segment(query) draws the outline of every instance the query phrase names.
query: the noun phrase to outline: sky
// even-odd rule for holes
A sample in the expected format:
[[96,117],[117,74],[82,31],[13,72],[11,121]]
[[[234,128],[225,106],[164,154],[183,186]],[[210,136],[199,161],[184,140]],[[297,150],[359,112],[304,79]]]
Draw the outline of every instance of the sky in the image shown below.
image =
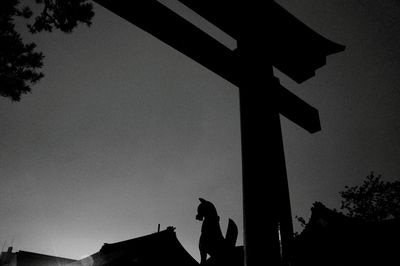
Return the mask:
[[[92,27],[80,26],[72,34],[44,33],[35,36],[25,35],[26,40],[35,41],[45,54],[44,78],[18,104],[4,98],[0,98],[0,218],[0,239],[6,246],[13,245],[15,250],[22,250],[78,259],[98,251],[104,243],[112,243],[156,232],[158,223],[162,229],[175,225],[178,239],[195,258],[199,259],[197,246],[201,225],[195,218],[199,196],[212,201],[219,212],[223,233],[230,217],[238,224],[239,232],[243,232],[239,105],[238,88],[131,24],[94,3],[95,15]],[[320,201],[330,208],[340,208],[339,192],[347,185],[358,185],[372,171],[383,175],[385,180],[393,180],[400,175],[400,82],[398,78],[400,67],[400,2],[396,0],[306,0],[278,0],[281,5],[320,34],[347,47],[344,52],[328,57],[327,65],[318,70],[315,77],[301,84],[297,84],[275,70],[276,75],[285,87],[319,110],[322,130],[312,135],[282,117],[282,127],[293,216],[298,215],[308,219],[313,201]],[[238,245],[244,243],[239,233]],[[222,40],[232,44],[225,36]]]

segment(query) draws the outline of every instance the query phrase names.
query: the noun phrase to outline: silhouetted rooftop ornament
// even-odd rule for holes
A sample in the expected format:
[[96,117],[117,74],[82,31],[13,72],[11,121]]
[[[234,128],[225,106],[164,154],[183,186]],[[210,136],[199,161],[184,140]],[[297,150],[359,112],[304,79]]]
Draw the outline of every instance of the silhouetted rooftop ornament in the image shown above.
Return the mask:
[[104,244],[100,250],[100,251],[90,256],[70,264],[67,266],[112,266],[129,265],[133,266],[137,265],[156,266],[162,265],[193,266],[199,265],[197,261],[186,251],[177,238],[173,227],[168,227],[168,228],[159,232],[128,240],[110,244]]

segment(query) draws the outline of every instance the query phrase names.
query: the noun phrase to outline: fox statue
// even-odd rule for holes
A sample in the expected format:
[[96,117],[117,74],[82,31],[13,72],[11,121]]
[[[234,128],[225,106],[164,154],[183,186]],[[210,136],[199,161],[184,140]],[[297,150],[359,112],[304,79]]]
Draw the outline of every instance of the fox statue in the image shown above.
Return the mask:
[[236,225],[233,220],[229,219],[227,231],[225,237],[223,235],[220,227],[219,218],[217,211],[214,205],[210,202],[199,197],[200,203],[197,210],[196,220],[202,221],[201,234],[199,242],[199,248],[200,252],[201,260],[200,264],[205,265],[207,258],[208,254],[212,258],[216,259],[223,256],[230,250],[232,250],[235,246],[238,234],[238,230]]

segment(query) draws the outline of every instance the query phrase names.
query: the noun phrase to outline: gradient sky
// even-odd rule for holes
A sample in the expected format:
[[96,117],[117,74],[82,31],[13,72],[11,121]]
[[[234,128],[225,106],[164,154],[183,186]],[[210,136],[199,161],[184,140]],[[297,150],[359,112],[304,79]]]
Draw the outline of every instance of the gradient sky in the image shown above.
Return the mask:
[[[197,246],[201,224],[194,219],[199,197],[203,197],[215,203],[221,217],[221,226],[225,232],[228,218],[235,220],[242,232],[242,209],[239,101],[237,88],[158,40],[94,3],[96,15],[90,28],[80,27],[72,34],[51,33],[29,36],[45,54],[45,77],[19,104],[0,98],[0,218],[0,240],[17,249],[73,258],[79,258],[98,251],[103,243],[120,241],[155,232],[159,222],[162,229],[170,225],[175,226],[179,240],[195,258],[199,259]],[[390,180],[400,175],[400,79],[400,2],[396,0],[306,0],[278,0],[280,4],[315,30],[328,38],[346,46],[345,52],[329,57],[326,66],[319,70],[314,78],[298,85],[276,71],[281,83],[320,111],[322,131],[312,135],[282,117],[282,124],[293,214],[309,218],[312,202],[321,201],[331,208],[340,208],[339,192],[347,185],[357,185],[372,170]],[[274,178],[267,174],[256,178]]]

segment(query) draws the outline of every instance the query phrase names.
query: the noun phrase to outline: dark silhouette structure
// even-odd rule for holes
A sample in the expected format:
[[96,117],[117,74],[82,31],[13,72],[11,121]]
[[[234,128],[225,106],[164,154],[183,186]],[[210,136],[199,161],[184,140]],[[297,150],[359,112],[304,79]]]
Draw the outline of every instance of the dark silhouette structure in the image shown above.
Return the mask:
[[80,260],[76,260],[23,251],[13,253],[10,247],[7,252],[3,252],[0,257],[0,266],[118,266],[122,265],[139,266],[156,266],[165,265],[188,266],[199,266],[198,262],[186,251],[177,238],[174,227],[171,226],[166,229],[159,232],[128,240],[110,244],[104,244],[98,252]]
[[[293,232],[290,203],[280,122],[280,113],[312,134],[320,130],[320,125],[318,111],[281,86],[273,74],[273,66],[300,84],[315,75],[315,70],[325,65],[327,56],[344,50],[344,46],[331,42],[312,30],[272,0],[262,1],[243,2],[224,0],[179,0],[184,4],[227,33],[237,40],[237,48],[232,51],[156,0],[115,1],[94,0],[98,3],[174,48],[239,87],[241,118],[244,226],[245,261],[248,266],[257,265],[262,261],[270,265],[290,264],[291,245]],[[258,209],[253,207],[259,205],[262,198],[262,204],[268,211],[268,219],[260,219]],[[269,174],[267,189],[258,179],[265,171],[267,166]]]
[[377,222],[368,222],[362,219],[352,218],[327,208],[322,203],[316,202],[312,208],[312,214],[309,221],[299,236],[295,238],[294,243],[292,266],[318,266],[316,265],[334,266],[375,265],[398,265],[400,261],[398,253],[400,234],[400,219],[389,219]]
[[128,240],[110,244],[104,244],[100,250],[100,251],[88,257],[70,264],[67,266],[118,266],[122,265],[143,266],[175,265],[190,266],[196,266],[200,264],[184,249],[177,238],[173,227],[168,227],[167,229],[156,233]]
[[6,252],[2,252],[0,258],[0,266],[65,266],[75,261],[76,260],[65,258],[52,256],[31,252],[24,251],[12,252],[12,246]]
[[237,240],[238,230],[236,225],[233,220],[229,219],[229,222],[225,238],[222,233],[219,222],[220,218],[214,205],[210,202],[201,198],[200,199],[200,205],[198,206],[196,220],[203,221],[201,230],[201,234],[199,242],[199,246],[201,258],[201,264],[206,264],[207,254],[216,261],[223,263],[231,259],[236,253],[234,249]]

